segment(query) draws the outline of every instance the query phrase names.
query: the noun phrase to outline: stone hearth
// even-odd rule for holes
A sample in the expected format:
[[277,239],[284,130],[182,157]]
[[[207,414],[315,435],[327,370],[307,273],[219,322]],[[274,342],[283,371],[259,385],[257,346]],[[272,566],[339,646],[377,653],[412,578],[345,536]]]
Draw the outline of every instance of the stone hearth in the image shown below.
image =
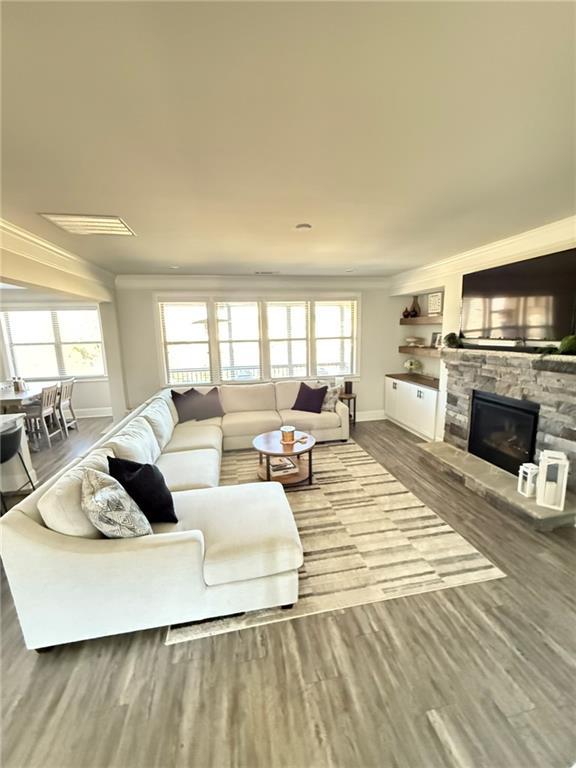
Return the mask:
[[571,464],[568,485],[572,491],[576,491],[576,356],[543,356],[510,351],[459,350],[443,349],[442,354],[448,373],[446,415],[444,441],[463,450],[467,449],[471,401],[473,389],[538,403],[540,407],[536,445],[536,461],[542,450],[556,450],[566,452]]

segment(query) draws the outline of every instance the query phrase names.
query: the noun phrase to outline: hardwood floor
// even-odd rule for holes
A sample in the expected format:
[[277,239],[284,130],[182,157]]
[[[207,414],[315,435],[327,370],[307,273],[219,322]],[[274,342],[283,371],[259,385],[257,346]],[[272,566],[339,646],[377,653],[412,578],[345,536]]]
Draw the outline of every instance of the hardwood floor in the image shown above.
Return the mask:
[[168,647],[163,645],[164,628],[65,646],[43,655],[25,651],[9,593],[3,581],[3,767],[12,768],[125,768],[314,766],[412,768],[566,768],[576,760],[576,580],[575,575],[576,529],[563,529],[547,534],[534,533],[523,521],[505,516],[425,463],[416,438],[387,422],[358,423],[353,437],[402,482],[509,575],[505,579],[369,605]]

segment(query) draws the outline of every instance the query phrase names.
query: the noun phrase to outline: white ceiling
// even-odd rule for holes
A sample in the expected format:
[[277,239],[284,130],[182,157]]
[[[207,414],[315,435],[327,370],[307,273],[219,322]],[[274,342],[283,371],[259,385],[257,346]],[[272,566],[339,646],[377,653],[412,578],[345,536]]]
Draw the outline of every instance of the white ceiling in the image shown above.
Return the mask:
[[[178,264],[184,273],[241,274],[270,269],[289,274],[337,275],[352,267],[361,275],[383,275],[427,263],[567,216],[575,211],[575,5],[571,3],[190,3],[85,3],[3,3],[3,217],[116,273],[161,273]],[[113,214],[123,218],[138,237],[86,237],[67,234],[38,216],[38,212]],[[295,223],[313,223],[312,231],[294,231]]]

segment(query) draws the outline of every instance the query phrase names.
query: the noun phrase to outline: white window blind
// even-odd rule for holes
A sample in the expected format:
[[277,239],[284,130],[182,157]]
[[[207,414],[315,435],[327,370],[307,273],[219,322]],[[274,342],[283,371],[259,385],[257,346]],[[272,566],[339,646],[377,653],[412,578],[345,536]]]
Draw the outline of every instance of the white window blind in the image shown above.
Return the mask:
[[309,328],[309,302],[303,301],[280,301],[278,302],[266,302],[267,330],[269,349],[270,373],[272,379],[307,377],[309,369],[309,352],[308,348]]
[[73,308],[60,310],[44,309],[19,309],[2,312],[3,327],[13,375],[29,379],[46,379],[73,376],[79,378],[101,377],[106,375],[99,314],[97,308]]
[[357,304],[356,300],[343,300],[339,301],[314,301],[314,323],[316,375],[321,376],[347,375],[356,372],[356,346]]
[[358,328],[357,323],[358,299],[328,300],[317,301],[305,299],[273,300],[207,300],[203,301],[159,301],[164,360],[167,384],[209,384],[318,376],[357,375]]
[[261,334],[258,302],[216,302],[216,309],[220,381],[252,381],[262,379],[261,354],[260,344]]
[[160,304],[164,353],[168,384],[203,384],[208,383],[212,380],[208,324],[208,311],[206,302],[177,302]]

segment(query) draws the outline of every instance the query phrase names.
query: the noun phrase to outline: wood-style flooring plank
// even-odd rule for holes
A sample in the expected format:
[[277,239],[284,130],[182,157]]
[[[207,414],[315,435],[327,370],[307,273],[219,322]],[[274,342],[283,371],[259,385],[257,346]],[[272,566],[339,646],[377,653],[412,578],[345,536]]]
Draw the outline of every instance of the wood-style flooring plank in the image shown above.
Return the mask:
[[[565,768],[576,761],[576,530],[563,529],[547,534],[534,532],[525,522],[505,515],[430,465],[418,446],[420,440],[387,422],[358,423],[353,437],[413,492],[507,574],[504,579],[377,603],[265,626],[173,646],[163,645],[165,630],[159,629],[60,647],[42,656],[24,649],[12,601],[4,579],[2,584],[3,768],[27,768],[309,768]],[[83,439],[97,439],[107,420],[83,420],[78,438],[66,445],[66,456],[45,458],[42,471],[49,472],[87,446]]]

